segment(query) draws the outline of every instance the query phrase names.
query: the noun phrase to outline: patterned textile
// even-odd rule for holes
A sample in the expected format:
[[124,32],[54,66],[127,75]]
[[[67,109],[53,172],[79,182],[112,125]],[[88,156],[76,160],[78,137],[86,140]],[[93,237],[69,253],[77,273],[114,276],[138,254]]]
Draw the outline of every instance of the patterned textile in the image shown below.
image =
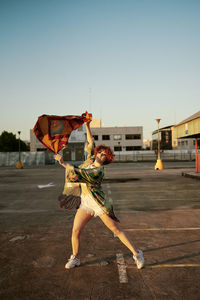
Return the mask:
[[[87,151],[88,155],[87,154],[87,159],[83,164],[78,167],[71,167],[70,171],[66,171],[66,180],[65,187],[63,193],[64,194],[72,195],[73,193],[76,197],[78,194],[78,187],[77,183],[86,184],[87,188],[89,194],[91,194],[93,198],[97,203],[104,211],[106,213],[113,219],[118,222],[119,222],[114,213],[112,204],[106,199],[105,200],[105,195],[102,189],[101,185],[104,175],[104,167],[86,169],[95,159],[93,154],[92,156],[93,146],[94,145],[90,145],[90,147],[86,147],[85,150]],[[71,189],[70,192],[68,188],[70,184],[70,183],[68,182],[71,182]],[[76,184],[73,189],[73,183]]]
[[77,129],[82,126],[85,121],[92,119],[92,115],[86,112],[80,116],[69,115],[65,116],[47,115],[43,115],[39,117],[34,127],[33,131],[40,142],[48,149],[54,153],[58,153],[61,150],[66,147],[69,138],[72,131]]
[[71,195],[67,195],[63,194],[59,196],[58,200],[60,207],[60,208],[65,209],[71,210],[75,208],[78,209],[81,203],[81,197],[79,196]]

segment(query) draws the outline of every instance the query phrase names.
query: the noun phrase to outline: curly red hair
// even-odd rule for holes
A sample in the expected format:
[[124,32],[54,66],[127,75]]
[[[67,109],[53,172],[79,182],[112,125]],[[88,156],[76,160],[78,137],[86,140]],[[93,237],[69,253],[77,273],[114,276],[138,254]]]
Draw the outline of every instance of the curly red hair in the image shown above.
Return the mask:
[[106,155],[106,159],[104,163],[104,165],[111,163],[114,159],[114,154],[111,148],[102,144],[103,145],[97,145],[99,146],[95,147],[94,152],[95,158],[97,154],[97,153],[102,150],[103,151],[105,151]]

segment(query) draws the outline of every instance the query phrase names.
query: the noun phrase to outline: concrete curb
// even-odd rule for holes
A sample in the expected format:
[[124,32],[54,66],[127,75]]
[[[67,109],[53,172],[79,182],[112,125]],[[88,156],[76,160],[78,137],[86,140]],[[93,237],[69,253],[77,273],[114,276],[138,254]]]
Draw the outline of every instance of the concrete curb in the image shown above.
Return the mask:
[[196,179],[200,180],[200,173],[188,173],[182,172],[182,176],[183,176]]

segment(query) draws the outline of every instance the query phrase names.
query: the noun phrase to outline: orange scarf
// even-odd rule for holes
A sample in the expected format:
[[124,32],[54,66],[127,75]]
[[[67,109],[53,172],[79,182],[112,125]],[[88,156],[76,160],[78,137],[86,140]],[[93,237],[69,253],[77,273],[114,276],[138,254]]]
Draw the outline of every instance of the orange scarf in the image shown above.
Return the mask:
[[86,112],[79,116],[69,115],[65,116],[47,115],[43,115],[39,117],[33,129],[33,131],[38,139],[45,147],[51,151],[57,154],[61,150],[66,147],[69,138],[72,131],[77,129],[89,120],[92,120],[92,115]]

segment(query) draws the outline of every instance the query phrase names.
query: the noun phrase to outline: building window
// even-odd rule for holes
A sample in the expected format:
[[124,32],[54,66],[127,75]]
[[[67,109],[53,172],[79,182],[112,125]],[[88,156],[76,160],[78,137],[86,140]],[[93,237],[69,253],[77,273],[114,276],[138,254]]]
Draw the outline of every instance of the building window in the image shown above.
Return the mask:
[[113,138],[115,140],[121,140],[122,138],[122,136],[120,135],[114,135]]
[[133,151],[134,150],[134,146],[127,146],[126,149],[126,151]]
[[110,140],[110,136],[108,135],[102,135],[102,140]]
[[165,133],[165,137],[166,143],[169,143],[169,132],[167,130]]
[[134,139],[141,139],[141,135],[139,134],[135,134],[134,137]]
[[122,147],[120,146],[114,146],[114,151],[122,151]]
[[128,134],[130,135],[125,135],[126,140],[134,139],[134,135],[132,134]]
[[98,135],[93,135],[94,140],[98,140]]
[[141,135],[139,134],[128,134],[126,135],[125,136],[126,140],[139,139],[141,139]]

